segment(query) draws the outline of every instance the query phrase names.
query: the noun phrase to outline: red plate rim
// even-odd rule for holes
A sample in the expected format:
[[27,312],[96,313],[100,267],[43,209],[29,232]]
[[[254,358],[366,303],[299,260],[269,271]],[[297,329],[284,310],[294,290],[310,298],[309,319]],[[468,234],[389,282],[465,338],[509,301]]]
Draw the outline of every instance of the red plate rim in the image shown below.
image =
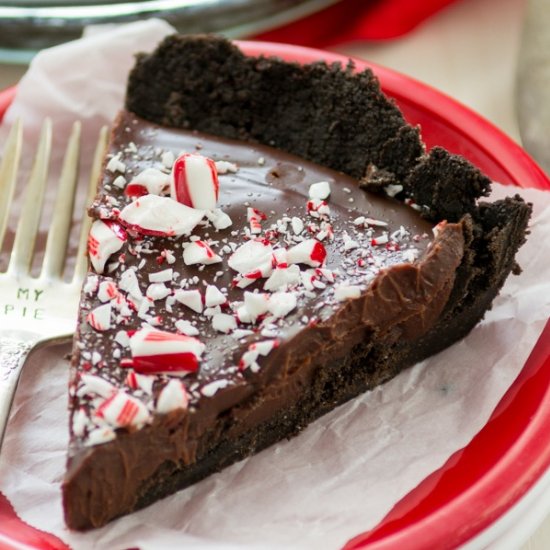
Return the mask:
[[[550,420],[550,322],[544,331],[517,379],[500,402],[487,424],[466,447],[453,455],[442,468],[434,472],[395,506],[376,528],[355,537],[346,544],[345,549],[367,548],[371,550],[431,549],[455,547],[470,540],[490,526],[524,496],[550,466],[550,446],[546,442]],[[371,68],[379,78],[383,90],[397,102],[412,123],[424,118],[453,136],[455,141],[470,144],[464,156],[471,156],[494,180],[517,186],[550,189],[550,181],[542,170],[521,147],[488,121],[450,97],[414,79],[373,63],[354,59],[357,70]],[[263,42],[243,41],[237,43],[249,55],[274,55],[284,59],[304,63],[321,60],[346,64],[349,57],[310,48]],[[0,120],[15,96],[16,88],[0,91]],[[425,128],[424,137],[429,146],[438,141]]]

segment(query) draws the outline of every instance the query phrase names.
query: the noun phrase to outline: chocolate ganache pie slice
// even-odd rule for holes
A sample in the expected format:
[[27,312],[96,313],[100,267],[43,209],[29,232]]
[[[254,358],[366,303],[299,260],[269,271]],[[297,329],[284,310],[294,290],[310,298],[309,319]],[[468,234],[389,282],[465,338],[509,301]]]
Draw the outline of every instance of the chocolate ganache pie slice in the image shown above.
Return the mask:
[[518,196],[491,203],[479,200],[490,191],[490,180],[464,159],[437,147],[426,153],[417,128],[408,125],[394,103],[383,95],[374,74],[319,62],[303,66],[275,59],[249,57],[221,38],[172,36],[163,41],[153,54],[139,56],[128,82],[126,103],[113,128],[98,194],[89,212],[94,219],[89,239],[90,268],[83,289],[72,360],[70,388],[70,444],[63,496],[67,526],[86,531],[161,498],[301,430],[314,419],[465,336],[482,317],[510,272],[519,270],[513,258],[525,235],[530,209]]

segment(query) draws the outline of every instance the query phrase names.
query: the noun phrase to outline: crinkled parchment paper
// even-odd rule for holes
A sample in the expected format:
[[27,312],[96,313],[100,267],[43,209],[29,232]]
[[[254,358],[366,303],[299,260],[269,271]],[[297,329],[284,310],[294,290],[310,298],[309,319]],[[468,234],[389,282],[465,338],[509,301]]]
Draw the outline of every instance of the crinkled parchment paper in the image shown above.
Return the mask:
[[[520,193],[535,204],[530,237],[518,256],[524,271],[520,277],[511,277],[489,313],[465,340],[400,375],[390,382],[324,416],[291,441],[282,442],[148,508],[91,533],[70,533],[63,524],[60,489],[64,468],[67,437],[67,345],[37,351],[22,376],[0,460],[0,491],[7,496],[22,519],[79,549],[139,547],[143,549],[196,548],[337,548],[354,536],[374,526],[396,502],[460,448],[466,445],[485,423],[501,397],[519,373],[550,314],[550,193],[524,189]],[[122,103],[125,80],[135,51],[150,49],[171,28],[158,21],[148,21],[84,39],[40,54],[19,86],[17,97],[0,130],[0,140],[16,117],[23,117],[27,130],[26,148],[30,151],[43,118],[49,114],[54,121],[58,151],[75,116],[84,122],[83,167],[88,165],[99,125],[111,120]],[[507,195],[513,190],[495,185],[495,195]]]

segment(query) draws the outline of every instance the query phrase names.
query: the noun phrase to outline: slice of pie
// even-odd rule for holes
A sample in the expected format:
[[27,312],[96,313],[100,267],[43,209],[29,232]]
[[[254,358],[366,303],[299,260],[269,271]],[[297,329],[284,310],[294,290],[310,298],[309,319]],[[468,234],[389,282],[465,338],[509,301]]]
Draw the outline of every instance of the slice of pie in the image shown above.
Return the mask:
[[70,446],[63,495],[67,526],[80,531],[99,526],[161,498],[301,430],[314,419],[463,337],[483,316],[511,270],[518,271],[513,257],[524,239],[530,208],[518,196],[489,204],[478,199],[489,192],[490,180],[464,159],[437,147],[426,153],[417,129],[408,125],[394,103],[384,96],[373,73],[319,63],[303,66],[272,59],[246,57],[232,44],[220,38],[171,36],[152,54],[139,57],[128,82],[126,107],[115,122],[97,197],[89,210],[94,219],[89,240],[90,267],[82,293],[78,328],[74,341],[70,388]]

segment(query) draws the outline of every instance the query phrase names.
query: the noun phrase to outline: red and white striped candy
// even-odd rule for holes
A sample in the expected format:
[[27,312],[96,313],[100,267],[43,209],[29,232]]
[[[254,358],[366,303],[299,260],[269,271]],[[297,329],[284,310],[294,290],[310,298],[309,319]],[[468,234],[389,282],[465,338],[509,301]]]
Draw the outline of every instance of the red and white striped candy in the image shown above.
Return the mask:
[[99,300],[104,303],[112,300],[118,297],[119,293],[116,283],[113,281],[102,281],[99,285],[99,287],[97,295]]
[[321,216],[330,216],[330,208],[325,200],[317,199],[311,199],[306,203],[308,213],[313,217],[319,218]]
[[92,224],[88,239],[88,251],[91,263],[94,269],[98,273],[103,273],[108,258],[114,253],[120,250],[127,239],[127,235],[123,228],[118,223],[108,220],[95,220]]
[[121,366],[132,367],[137,372],[143,374],[170,373],[171,374],[193,372],[198,371],[200,358],[206,346],[197,339],[181,334],[174,333],[146,327],[137,331],[130,337],[130,347],[132,358],[121,361]]
[[158,397],[156,407],[157,412],[161,414],[165,414],[178,409],[187,409],[189,400],[188,394],[184,385],[180,380],[171,379],[161,391]]
[[185,153],[179,156],[175,161],[172,169],[171,190],[171,195],[173,199],[187,206],[198,209],[207,210],[215,209],[219,193],[219,184],[216,166],[213,160],[198,154]]
[[127,375],[125,381],[130,388],[134,390],[141,390],[150,396],[152,394],[153,384],[155,380],[155,376],[150,376],[139,374],[132,370]]
[[201,240],[193,241],[187,244],[184,250],[183,256],[184,262],[187,265],[201,264],[208,265],[221,262],[222,260],[220,256],[216,254],[206,242]]
[[100,332],[108,330],[111,328],[111,313],[112,307],[110,302],[97,307],[88,313],[87,320],[91,327]]
[[288,286],[297,285],[300,281],[300,268],[296,265],[292,265],[287,267],[277,267],[266,281],[263,288],[268,291],[285,290]]
[[102,418],[110,425],[116,428],[133,426],[134,427],[141,427],[149,420],[150,414],[146,406],[139,400],[131,396],[122,390],[121,389],[103,401],[95,411],[96,416]]
[[261,233],[261,221],[267,219],[266,214],[259,210],[255,208],[251,207],[247,207],[247,220],[250,225],[250,230],[251,234],[257,234]]
[[239,308],[238,313],[239,321],[249,323],[254,323],[258,317],[267,313],[269,306],[269,295],[263,293],[244,292],[244,304]]
[[164,195],[168,194],[170,189],[171,176],[154,168],[147,168],[134,177],[131,182],[127,184],[124,192],[127,196],[134,197],[139,197],[147,194]]
[[252,273],[259,270],[262,271],[264,265],[272,266],[272,257],[273,249],[269,242],[262,240],[250,240],[245,243],[236,249],[234,253],[229,257],[228,262],[229,267],[241,274],[245,274]]
[[260,367],[257,360],[260,355],[265,356],[269,354],[274,349],[279,346],[279,340],[267,340],[253,343],[248,346],[248,350],[243,354],[239,363],[239,369],[242,370],[249,368],[253,372],[257,372]]
[[175,201],[168,197],[163,197],[156,195],[148,194],[126,205],[119,214],[119,221],[127,228],[145,235],[158,236],[174,236],[189,235],[196,226],[204,217],[204,212],[187,206]]
[[314,267],[319,267],[324,264],[327,254],[324,245],[315,239],[307,239],[287,250],[287,254],[288,262],[294,264],[300,263]]

